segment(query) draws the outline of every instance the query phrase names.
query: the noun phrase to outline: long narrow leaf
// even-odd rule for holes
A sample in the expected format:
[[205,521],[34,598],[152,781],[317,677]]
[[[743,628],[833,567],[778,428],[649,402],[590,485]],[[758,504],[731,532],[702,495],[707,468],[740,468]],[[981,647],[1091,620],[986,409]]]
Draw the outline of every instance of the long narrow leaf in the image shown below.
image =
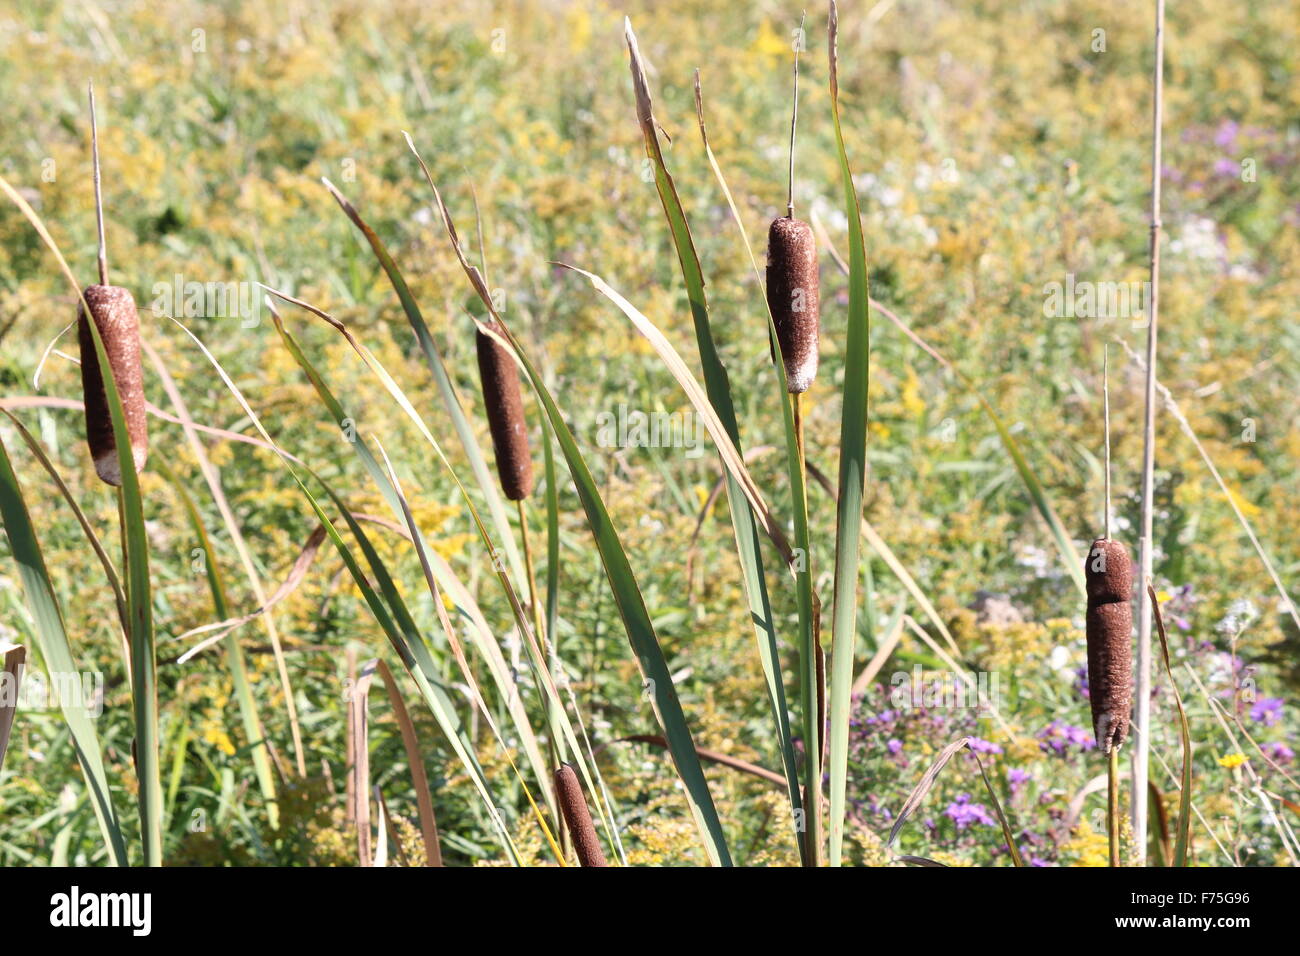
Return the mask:
[[442,866],[441,851],[431,792],[414,726],[404,702],[395,677],[385,662],[379,658],[378,667],[400,730],[416,796],[421,829],[426,851],[426,865],[434,867]]
[[[29,449],[49,475],[73,513],[97,558],[114,593],[114,598],[124,636],[127,623],[126,601],[116,569],[82,509],[64,480],[41,445],[21,421],[6,409],[1,409],[17,430]],[[129,654],[124,647],[124,665],[129,658]]]
[[[200,339],[182,324],[173,320],[199,348],[265,441],[278,455],[338,551],[369,608],[415,682],[449,743],[469,775],[511,861],[518,865],[518,852],[472,746],[465,736],[451,699],[439,682],[437,669],[394,584],[373,546],[351,513],[328,485],[304,466],[295,466],[270,436],[240,390]],[[338,506],[354,538],[362,550],[384,596],[376,592],[363,568],[299,473],[297,467],[303,467],[325,490]]]
[[866,447],[870,345],[867,263],[859,203],[845,148],[839,108],[836,3],[831,0],[828,36],[831,107],[849,231],[849,296],[839,464],[830,695],[830,864],[841,865],[845,816],[850,711],[856,629],[859,548],[866,469]]
[[[688,296],[708,399],[736,449],[742,449],[728,374],[717,352],[713,336],[703,273],[682,205],[660,147],[648,81],[630,20],[625,19],[625,32],[635,92],[637,115],[647,154],[654,167],[656,187],[670,229]],[[787,783],[788,795],[797,820],[801,809],[801,796],[772,609],[764,573],[758,526],[754,516],[743,504],[741,488],[729,470],[726,475],[726,487],[737,552],[742,570],[742,583],[749,607]],[[801,854],[806,853],[804,842],[799,840]],[[806,620],[811,621],[810,603]]]
[[[545,788],[549,777],[548,765],[543,757],[535,734],[505,660],[487,628],[480,616],[468,611],[468,601],[457,600],[458,606],[466,611],[476,625],[470,629],[471,638],[487,662],[489,671],[500,692],[514,723],[524,750],[539,785]],[[287,330],[274,308],[271,312],[282,341],[313,386],[319,398],[335,422],[342,422],[348,417],[341,404],[296,340]],[[399,522],[405,520],[398,490],[371,451],[364,435],[358,430],[351,445],[374,483],[388,502]],[[303,301],[289,299],[319,315],[339,328],[333,319]],[[449,570],[435,562],[434,567],[445,588],[448,584]],[[424,553],[433,554],[433,550],[421,541],[419,548]],[[454,600],[460,598],[469,592],[451,591]]]
[[[235,630],[231,629],[223,637],[228,664],[246,738],[250,749],[259,788],[267,804],[268,818],[273,829],[278,828],[279,812],[271,763],[263,728],[249,680],[243,653]],[[203,521],[193,500],[177,476],[164,460],[156,466],[172,485],[178,496],[201,549],[205,574],[213,600],[214,611],[220,621],[227,619],[231,610],[215,552]]]
[[1147,592],[1160,641],[1164,664],[1173,692],[1178,715],[1183,758],[1180,786],[1179,812],[1177,822],[1173,866],[1184,867],[1188,865],[1187,861],[1190,838],[1192,784],[1192,767],[1193,747],[1188,720],[1180,693],[1174,678],[1170,662],[1167,638],[1159,603],[1154,587],[1148,582]]
[[[35,625],[35,635],[43,663],[51,675],[77,673],[60,608],[23,495],[4,443],[0,439],[0,513],[24,588],[27,604]],[[90,801],[112,863],[117,866],[128,866],[128,857],[120,823],[115,810],[98,738],[82,701],[60,698],[61,709],[90,794]]]
[[635,658],[647,683],[651,705],[668,741],[671,754],[684,787],[689,806],[711,862],[717,865],[732,865],[721,824],[665,658],[634,573],[597,486],[571,432],[542,377],[499,314],[477,268],[468,263],[460,247],[453,222],[424,164],[420,159],[453,248],[473,288],[503,332],[504,341],[526,373],[542,405],[565,458],[584,510]]
[[17,710],[22,678],[26,657],[26,648],[22,645],[8,644],[0,647],[0,651],[3,655],[3,668],[0,668],[0,702],[0,770],[2,768]]
[[[87,321],[101,370],[121,475],[118,497],[127,575],[126,589],[128,634],[135,734],[135,765],[138,782],[138,801],[145,866],[160,866],[162,861],[162,792],[159,763],[158,716],[155,651],[152,615],[152,590],[141,494],[124,412],[115,377],[96,323]],[[62,254],[38,215],[2,176],[0,188],[14,202],[56,258],[85,315],[92,314],[75,279]]]
[[346,215],[363,234],[392,284],[422,350],[443,402],[451,418],[459,440],[469,461],[476,481],[486,501],[516,581],[522,585],[526,578],[521,558],[514,541],[497,482],[493,479],[466,417],[442,358],[420,309],[396,263],[382,241],[363,219],[353,205],[327,180],[322,181]]
[[[961,737],[943,748],[915,786],[898,813],[886,844],[887,849],[893,846],[906,822],[919,807],[934,784],[939,774],[953,756],[962,749],[970,747],[971,737]],[[1016,867],[1023,867],[1024,863],[1015,842],[1011,827],[1004,813],[996,792],[976,752],[970,748],[979,768],[980,773],[996,812],[1011,859]]]

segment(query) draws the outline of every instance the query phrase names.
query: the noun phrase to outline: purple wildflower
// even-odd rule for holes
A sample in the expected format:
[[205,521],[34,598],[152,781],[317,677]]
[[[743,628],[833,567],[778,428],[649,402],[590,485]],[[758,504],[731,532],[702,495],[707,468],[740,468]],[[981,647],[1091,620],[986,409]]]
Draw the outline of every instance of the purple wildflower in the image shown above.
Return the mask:
[[1083,750],[1091,750],[1096,746],[1092,736],[1087,730],[1067,724],[1058,719],[1052,721],[1049,725],[1039,732],[1037,736],[1040,741],[1040,745],[1045,752],[1050,751],[1060,755],[1066,754],[1070,747],[1077,747]]
[[1267,743],[1263,747],[1265,754],[1276,763],[1281,764],[1287,764],[1292,762],[1295,757],[1295,752],[1284,743],[1279,741]]
[[1282,709],[1284,702],[1282,698],[1272,697],[1274,698],[1264,698],[1255,702],[1252,707],[1250,713],[1251,719],[1267,726],[1274,726],[1279,722],[1282,716]]
[[1214,165],[1214,172],[1218,175],[1228,178],[1236,178],[1240,173],[1240,167],[1234,160],[1225,157],[1217,160]]
[[994,826],[995,822],[983,805],[970,802],[970,796],[967,792],[958,795],[954,803],[950,804],[944,812],[949,817],[955,822],[957,830],[961,831],[974,824]]
[[1008,773],[1008,781],[1011,792],[1014,795],[1018,794],[1022,786],[1031,779],[1031,775],[1025,770],[1018,768],[1012,768]]
[[1230,119],[1224,121],[1219,127],[1215,135],[1214,141],[1216,145],[1222,148],[1229,148],[1235,143],[1240,127],[1236,121]]

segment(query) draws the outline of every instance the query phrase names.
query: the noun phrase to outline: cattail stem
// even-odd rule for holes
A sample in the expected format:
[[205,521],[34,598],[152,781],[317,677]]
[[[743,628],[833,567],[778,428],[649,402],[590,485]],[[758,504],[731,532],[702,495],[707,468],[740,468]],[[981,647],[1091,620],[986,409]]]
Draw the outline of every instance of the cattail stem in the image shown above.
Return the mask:
[[100,285],[108,285],[108,269],[101,185],[101,168],[99,154],[97,131],[97,122],[93,80],[88,83],[88,94],[92,141],[92,172],[98,238],[97,261]]
[[803,30],[807,12],[801,18],[799,33],[794,50],[792,112],[789,152],[787,218],[794,218],[793,188],[795,161],[795,145],[798,108],[799,54],[802,50],[803,40]]
[[1117,745],[1110,751],[1108,763],[1108,805],[1107,816],[1109,847],[1109,862],[1111,867],[1120,867],[1120,818],[1119,795],[1119,749]]
[[[1149,321],[1147,330],[1144,435],[1140,554],[1140,579],[1145,582],[1151,578],[1153,569],[1154,462],[1155,438],[1157,326],[1158,322],[1161,213],[1164,20],[1165,0],[1155,0],[1155,51],[1153,77],[1151,196],[1149,254],[1150,270]],[[1134,839],[1144,855],[1147,843],[1147,817],[1150,727],[1150,701],[1152,681],[1151,610],[1145,594],[1138,591],[1138,651],[1135,719],[1139,730],[1132,758],[1131,805]]]
[[801,475],[806,482],[806,460],[802,403],[802,393],[794,393],[793,398],[793,420],[796,445],[798,453]]
[[516,501],[529,595],[530,611],[533,621],[536,637],[544,658],[549,662],[550,653],[542,621],[540,604],[538,597],[528,522],[523,498]]
[[[821,809],[821,789],[824,723],[823,706],[824,666],[819,649],[818,618],[813,614],[811,646],[801,651],[801,678],[806,688],[803,694],[804,778],[802,806],[804,817],[804,864],[810,867],[820,867],[822,830]],[[802,400],[802,392],[791,394],[795,440],[801,476],[800,489],[804,497],[804,511],[807,506],[806,495],[807,479]],[[796,573],[811,576],[811,554],[803,554],[804,568]]]
[[[125,500],[123,490],[119,485],[115,490],[120,532],[119,537],[121,549],[121,566],[124,570],[129,567],[128,563],[127,546]],[[126,666],[126,673],[128,688],[134,692],[133,670],[131,666],[131,652],[129,636],[124,628],[123,638],[124,662]]]
[[[540,664],[553,679],[555,671],[543,626],[532,555],[531,541],[524,500],[517,498],[516,503],[529,596],[530,612],[541,660]],[[549,695],[544,695],[546,699],[547,724],[549,729],[548,750],[553,764],[560,765],[567,759],[567,749],[562,732],[562,715]],[[568,840],[568,828],[560,811],[559,796],[558,791],[552,795],[552,811],[556,824],[557,838],[562,853],[567,852]]]
[[1108,358],[1109,342],[1104,344],[1103,359],[1103,409],[1104,431],[1104,498],[1103,537],[1108,540],[1110,536],[1112,507],[1111,490],[1111,445],[1108,367]]

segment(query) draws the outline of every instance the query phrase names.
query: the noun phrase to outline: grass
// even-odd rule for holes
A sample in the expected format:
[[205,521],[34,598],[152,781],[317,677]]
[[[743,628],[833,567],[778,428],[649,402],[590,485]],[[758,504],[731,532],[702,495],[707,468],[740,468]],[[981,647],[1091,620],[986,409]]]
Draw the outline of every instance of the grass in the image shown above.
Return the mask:
[[[898,4],[867,28],[841,10],[837,84],[813,41],[800,63],[798,177],[788,177],[790,34],[799,12],[634,6],[645,107],[628,77],[621,13],[597,4],[568,7],[558,28],[525,6],[454,12],[361,10],[339,19],[322,3],[294,23],[238,6],[206,26],[206,47],[176,58],[169,11],[124,10],[115,36],[90,52],[78,10],[19,5],[0,87],[17,139],[0,146],[0,404],[2,408],[0,638],[29,649],[24,683],[51,671],[99,675],[104,713],[19,704],[0,778],[0,862],[316,864],[375,861],[455,865],[574,862],[557,821],[553,751],[572,763],[610,863],[1106,864],[1106,793],[1091,791],[1079,554],[1093,535],[1104,476],[1095,441],[1102,347],[1112,338],[1141,349],[1129,321],[1044,316],[1045,283],[1140,278],[1144,260],[1145,147],[1132,129],[1150,113],[1150,11],[1069,2],[1048,8],[1001,3],[924,22]],[[1273,864],[1296,858],[1280,794],[1292,803],[1297,633],[1288,608],[1300,542],[1290,523],[1262,520],[1294,506],[1300,434],[1286,413],[1294,387],[1297,168],[1290,156],[1294,10],[1169,11],[1159,377],[1181,404],[1155,421],[1153,587],[1167,623],[1168,681],[1206,694],[1152,705],[1151,772],[1177,861]],[[95,268],[95,227],[80,90],[96,79],[112,278],[137,296],[146,348],[152,461],[119,502],[96,483],[81,431],[79,371],[55,343],[37,388],[31,377]],[[793,408],[763,332],[766,299],[752,241],[791,198],[817,230],[822,263],[822,367],[800,415],[808,473],[801,469]],[[475,368],[475,332],[494,319],[521,368],[539,496],[518,515],[501,500]],[[1132,361],[1111,366],[1116,536],[1133,537],[1141,517],[1142,371]],[[389,707],[372,693],[358,798],[370,811],[347,818],[349,645],[385,677]],[[621,407],[699,427],[699,447],[601,443],[596,418]],[[181,281],[262,283],[296,307],[284,313],[164,299]],[[996,716],[952,704],[897,705],[912,677],[964,686],[997,676]],[[939,754],[952,767],[934,775],[891,847],[889,831]],[[1247,181],[1220,168],[1248,158],[1261,174]],[[304,572],[295,563],[318,528],[320,547]],[[427,170],[403,147],[402,129],[426,152]],[[49,230],[47,245],[19,209],[24,202]],[[145,761],[130,758],[137,727],[145,731]],[[474,209],[475,234],[447,234]],[[809,37],[825,28],[825,10],[810,10]],[[829,716],[823,805],[820,734]],[[58,275],[51,244],[81,281]],[[229,634],[195,629],[244,618]]]

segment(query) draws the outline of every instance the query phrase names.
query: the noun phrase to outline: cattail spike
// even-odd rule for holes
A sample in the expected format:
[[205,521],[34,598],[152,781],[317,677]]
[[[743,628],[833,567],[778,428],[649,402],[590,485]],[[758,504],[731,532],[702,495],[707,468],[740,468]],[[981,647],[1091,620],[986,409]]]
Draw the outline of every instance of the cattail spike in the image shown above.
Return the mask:
[[99,478],[109,484],[120,487],[122,480],[103,376],[88,319],[93,319],[103,344],[125,414],[127,430],[137,471],[142,470],[147,459],[148,440],[137,307],[131,293],[124,288],[106,285],[91,285],[84,290],[83,297],[91,312],[88,318],[83,308],[78,308],[78,330],[88,443]]
[[[529,497],[533,488],[533,470],[518,371],[511,353],[499,342],[481,328],[476,331],[476,347],[482,390],[499,476],[504,493],[508,499],[517,501]],[[499,324],[492,320],[487,326],[498,334],[504,333]]]
[[562,764],[554,774],[556,795],[566,824],[571,835],[575,853],[582,867],[604,867],[608,866],[601,846],[577,774],[570,764]]
[[1132,684],[1132,563],[1126,548],[1117,541],[1101,537],[1093,542],[1085,563],[1087,598],[1086,626],[1089,694],[1095,738],[1100,749],[1107,754],[1127,737],[1131,712]]
[[802,393],[810,387],[818,370],[819,320],[819,277],[815,238],[811,227],[803,221],[791,218],[778,218],[773,221],[769,230],[767,277],[767,295],[786,372],[788,391],[794,394]]

